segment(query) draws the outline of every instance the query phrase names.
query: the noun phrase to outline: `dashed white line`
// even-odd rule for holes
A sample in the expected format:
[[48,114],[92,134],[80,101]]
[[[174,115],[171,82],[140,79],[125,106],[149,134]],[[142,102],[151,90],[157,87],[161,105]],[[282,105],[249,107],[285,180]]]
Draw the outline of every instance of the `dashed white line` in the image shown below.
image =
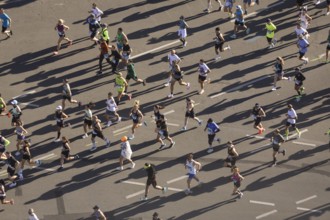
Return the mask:
[[[290,134],[289,139],[290,139],[298,135],[299,134],[295,133],[291,135]],[[299,132],[302,134],[308,131],[308,129],[305,129]]]
[[182,176],[177,178],[175,178],[166,182],[168,184],[169,184],[179,181],[183,179],[186,179],[187,177],[187,175]]
[[[253,15],[257,14],[257,12],[254,12],[250,13],[244,16],[244,19],[252,16]],[[233,19],[229,22],[233,22],[231,23],[235,22],[235,19]]]
[[48,154],[44,156],[36,158],[36,160],[43,160],[50,159],[55,157],[57,156],[53,153],[49,154]]
[[270,145],[272,145],[272,143],[268,143],[268,144],[263,145],[259,148],[256,149],[249,152],[250,154],[256,152],[260,151],[264,149],[269,148]]
[[175,112],[175,110],[170,110],[170,111],[163,113],[163,115],[167,115]]
[[322,211],[320,210],[311,209],[299,207],[297,207],[297,210],[306,211],[313,212],[322,213]]
[[274,203],[264,202],[260,201],[250,200],[250,203],[257,204],[265,205],[270,206],[275,206],[275,204]]
[[226,94],[240,89],[247,86],[251,85],[256,82],[261,81],[265,79],[271,77],[267,75],[268,76],[264,76],[256,79],[249,82],[244,83],[240,85],[230,89],[224,92],[219,93],[212,96],[209,98],[217,98],[215,97],[221,96]]
[[[90,144],[86,144],[85,146],[90,146],[94,143],[88,143]],[[95,142],[96,145],[98,142]]]
[[122,131],[126,130],[132,127],[132,125],[129,125],[124,127],[113,131],[114,135],[116,133],[118,133]]
[[122,183],[124,183],[136,185],[145,186],[145,184],[143,183],[132,181],[122,181]]
[[263,136],[251,135],[248,134],[245,136],[259,139],[270,139]]
[[180,42],[180,40],[177,40],[172,42],[158,47],[144,52],[131,57],[133,59],[137,58],[150,53],[156,51],[170,46],[176,44]]
[[265,217],[276,213],[277,211],[278,210],[273,210],[269,212],[267,212],[256,217],[256,219],[260,219]]
[[180,125],[179,124],[167,123],[166,122],[167,125],[172,126],[179,127]]
[[304,199],[297,201],[296,200],[296,204],[300,204],[315,198],[317,197],[317,195],[313,195],[313,196],[308,197]]
[[39,105],[28,103],[18,103],[22,105],[29,106],[37,108],[39,107]]
[[301,142],[293,141],[292,143],[296,144],[310,146],[315,147],[318,145],[314,144]]
[[113,135],[116,136],[129,132],[127,131],[124,131],[116,133]]
[[31,90],[33,91],[29,91],[17,96],[12,97],[12,99],[15,99],[25,97],[29,94],[33,94],[36,93],[36,90]]
[[145,193],[145,190],[141,190],[137,192],[126,196],[126,197],[124,198],[129,199],[131,198],[142,194]]
[[313,62],[323,58],[323,57],[327,55],[324,53],[319,55],[318,56],[318,57],[310,60],[310,62]]

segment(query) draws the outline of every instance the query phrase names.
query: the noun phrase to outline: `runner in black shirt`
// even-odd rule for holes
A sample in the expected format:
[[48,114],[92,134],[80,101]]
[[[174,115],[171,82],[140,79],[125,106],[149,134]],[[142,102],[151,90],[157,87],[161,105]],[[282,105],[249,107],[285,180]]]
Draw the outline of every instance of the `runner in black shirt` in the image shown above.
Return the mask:
[[11,188],[16,186],[17,185],[16,180],[18,177],[16,173],[17,169],[18,170],[20,163],[20,162],[15,159],[11,154],[11,153],[7,151],[5,154],[7,159],[6,162],[8,166],[7,168],[8,178],[12,183],[8,186]]

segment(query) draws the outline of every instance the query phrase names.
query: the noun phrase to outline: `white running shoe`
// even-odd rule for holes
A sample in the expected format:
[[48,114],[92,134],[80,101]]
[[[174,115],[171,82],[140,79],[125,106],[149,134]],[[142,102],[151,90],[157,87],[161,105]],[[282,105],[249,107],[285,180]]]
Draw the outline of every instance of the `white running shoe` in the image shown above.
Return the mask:
[[88,134],[87,133],[82,136],[83,139],[88,137]]
[[277,90],[277,89],[274,85],[271,90],[273,91]]
[[247,28],[246,31],[247,36],[250,32],[250,28]]
[[16,186],[17,184],[18,183],[14,182],[8,185],[10,186],[8,187],[12,188]]
[[96,146],[92,146],[90,149],[90,151],[94,151],[98,148]]
[[122,118],[120,116],[117,121],[117,122],[121,122]]
[[166,97],[171,98],[175,97],[174,96],[173,94],[170,94]]
[[186,131],[187,129],[187,127],[185,126],[180,129],[182,131]]
[[131,169],[134,169],[136,164],[133,162],[131,166]]
[[52,142],[60,142],[61,140],[59,137],[58,139],[54,138],[56,139]]
[[171,84],[168,82],[163,85],[166,87],[167,87]]
[[207,151],[207,153],[212,153],[214,151],[213,148],[209,148]]
[[315,2],[315,5],[321,4],[319,3],[322,1],[318,0]]
[[118,171],[122,171],[123,170],[123,166],[119,166],[121,167],[117,167],[116,170]]
[[107,127],[110,127],[112,124],[112,122],[110,121],[107,122]]
[[204,93],[204,89],[202,89],[199,93],[200,95]]
[[231,38],[236,39],[237,38],[236,34],[234,34],[230,36]]
[[190,83],[188,82],[186,86],[186,89],[189,90],[190,88]]

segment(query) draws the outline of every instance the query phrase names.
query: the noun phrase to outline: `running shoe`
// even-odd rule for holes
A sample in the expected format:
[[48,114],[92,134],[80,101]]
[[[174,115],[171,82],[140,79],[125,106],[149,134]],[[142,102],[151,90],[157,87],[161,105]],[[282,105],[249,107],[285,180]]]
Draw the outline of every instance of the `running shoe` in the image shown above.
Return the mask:
[[60,138],[56,139],[56,137],[53,142],[60,142],[62,140]]
[[204,12],[206,13],[210,13],[210,10],[209,9],[205,9]]
[[133,169],[134,169],[136,164],[133,162],[130,168]]
[[186,189],[185,192],[186,195],[192,194],[192,191],[190,189]]
[[330,12],[328,12],[327,11],[326,16],[330,15]]
[[230,45],[227,45],[228,50],[232,50],[231,49]]
[[258,129],[258,133],[259,135],[262,134],[262,129]]
[[119,166],[121,167],[117,167],[116,170],[118,171],[122,171],[123,170],[123,166]]
[[245,10],[244,15],[247,15],[248,14],[247,10]]
[[235,39],[237,38],[236,34],[234,34],[229,37]]
[[39,160],[37,160],[35,161],[37,166],[40,166],[41,165],[41,161]]
[[218,11],[221,11],[223,6],[219,6]]
[[143,201],[147,201],[148,199],[148,197],[143,197],[139,200]]
[[199,93],[200,95],[204,93],[204,89],[202,89]]
[[185,126],[180,129],[182,131],[186,131],[187,129],[187,127]]
[[146,80],[143,80],[142,84],[144,85],[142,86],[146,86]]
[[168,148],[170,149],[170,148],[174,147],[175,143],[176,142],[172,142],[169,146]]
[[185,41],[185,44],[184,42],[183,47],[186,47],[187,45],[187,41]]
[[12,198],[10,201],[11,206],[12,205],[14,205],[14,200]]
[[213,148],[209,148],[207,151],[207,153],[212,153],[214,151]]
[[82,102],[80,100],[78,103],[79,108],[80,107],[82,106]]
[[271,90],[273,91],[277,90],[277,89],[274,85]]
[[190,83],[188,82],[186,86],[186,89],[189,90],[190,88]]
[[283,156],[287,155],[286,154],[286,152],[285,148],[282,152]]
[[168,82],[163,85],[166,87],[167,87],[171,84]]
[[201,120],[198,121],[199,126],[201,126],[203,121]]
[[169,187],[163,187],[162,191],[164,195],[167,191],[169,189],[167,188]]
[[107,127],[110,127],[112,124],[112,122],[110,121],[107,122]]
[[61,165],[57,170],[58,171],[60,171],[64,169]]
[[161,147],[160,145],[159,150],[163,150],[166,146],[166,144],[161,144]]
[[286,141],[290,140],[289,139],[289,136],[287,136],[289,135],[285,136]]
[[83,139],[88,137],[88,134],[84,134],[82,137]]
[[242,198],[244,194],[241,192],[240,191],[239,195],[240,200]]
[[247,28],[246,31],[247,36],[250,32],[250,28]]
[[217,61],[221,59],[221,56],[219,55],[217,55],[214,60]]
[[319,3],[322,1],[318,0],[315,2],[315,5],[321,4]]
[[298,132],[298,140],[301,136],[301,132]]
[[8,187],[12,188],[16,186],[17,184],[18,183],[14,182],[8,185],[10,186]]
[[128,140],[130,140],[134,139],[134,135],[132,135],[128,137]]
[[106,144],[106,147],[109,148],[111,144],[111,142],[109,140]]
[[78,154],[76,154],[74,158],[77,159],[79,159],[80,158]]
[[220,144],[221,143],[221,139],[219,138],[217,138],[217,142]]
[[123,119],[120,117],[118,117],[118,120],[115,122],[119,122]]
[[11,113],[9,112],[6,114],[9,119],[11,117]]
[[272,163],[271,167],[275,167],[277,165],[276,161],[275,163]]
[[132,98],[132,94],[128,94],[128,99],[131,100]]
[[53,54],[54,55],[58,55],[59,52],[58,51],[54,51]]
[[94,151],[98,148],[96,146],[92,146],[90,149],[90,151]]
[[309,58],[306,58],[303,63],[305,65],[309,62]]
[[13,35],[13,33],[11,29],[10,31],[10,35]]
[[174,96],[173,94],[170,94],[166,97],[171,98],[175,97]]

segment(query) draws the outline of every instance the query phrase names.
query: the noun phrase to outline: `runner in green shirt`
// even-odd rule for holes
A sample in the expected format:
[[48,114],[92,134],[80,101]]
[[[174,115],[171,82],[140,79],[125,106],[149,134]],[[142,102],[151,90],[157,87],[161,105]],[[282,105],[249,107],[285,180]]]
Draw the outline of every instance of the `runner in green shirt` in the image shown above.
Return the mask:
[[267,32],[266,35],[267,40],[269,44],[269,48],[273,48],[275,45],[277,41],[276,40],[274,37],[275,34],[274,34],[277,28],[276,27],[272,22],[271,19],[268,18],[267,20],[266,27]]
[[[130,79],[132,79],[137,82],[139,82],[143,84],[144,87],[146,84],[145,80],[138,78],[136,73],[135,70],[133,61],[130,59],[129,58],[127,65],[127,69],[126,82],[128,83]],[[128,86],[128,84],[125,89],[125,92],[127,92]]]

